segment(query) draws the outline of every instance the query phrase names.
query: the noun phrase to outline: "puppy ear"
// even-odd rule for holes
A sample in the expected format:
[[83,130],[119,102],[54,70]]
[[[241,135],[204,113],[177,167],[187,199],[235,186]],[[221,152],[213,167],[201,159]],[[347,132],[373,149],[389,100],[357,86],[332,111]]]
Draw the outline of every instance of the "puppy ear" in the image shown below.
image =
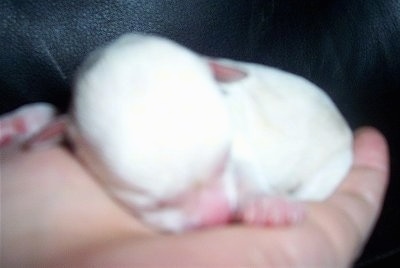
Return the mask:
[[227,83],[234,82],[238,81],[247,77],[247,73],[241,70],[233,68],[234,67],[227,66],[220,63],[212,60],[208,60],[208,63],[213,73],[215,78],[218,82]]

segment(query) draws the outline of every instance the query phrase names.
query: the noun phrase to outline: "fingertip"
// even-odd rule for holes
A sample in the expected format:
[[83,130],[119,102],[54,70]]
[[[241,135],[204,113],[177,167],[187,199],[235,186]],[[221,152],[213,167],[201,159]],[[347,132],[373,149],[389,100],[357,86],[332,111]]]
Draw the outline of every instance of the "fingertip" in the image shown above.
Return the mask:
[[[350,210],[361,200],[363,204],[367,204],[368,207],[353,209],[352,213],[356,215],[362,212],[374,214],[378,212],[382,204],[383,197],[388,184],[389,164],[389,158],[387,141],[382,133],[374,127],[363,127],[356,130],[354,134],[354,158],[353,165],[346,178],[342,183],[333,196],[333,199],[339,199],[347,200],[347,205],[343,206]],[[351,198],[343,198],[345,196]]]
[[379,213],[382,203],[385,191],[388,183],[389,163],[388,145],[384,136],[378,129],[371,127],[362,127],[355,131],[354,140],[354,163],[347,177],[343,182],[336,193],[331,200],[339,203],[341,208],[347,211],[350,217],[353,218],[353,222],[363,230],[369,229]]
[[384,197],[388,183],[389,164],[388,145],[384,136],[378,129],[371,127],[362,127],[355,131],[354,136],[354,160],[353,165],[346,178],[334,194],[328,200],[330,207],[335,209],[338,214],[335,214],[337,219],[345,219],[347,220],[337,222],[340,230],[346,228],[353,233],[359,234],[358,245],[365,242],[378,217],[382,207]]
[[377,171],[382,172],[386,175],[389,171],[389,153],[388,144],[383,134],[377,129],[373,127],[361,127],[355,131],[354,140],[354,165],[358,167],[362,167],[372,169]]

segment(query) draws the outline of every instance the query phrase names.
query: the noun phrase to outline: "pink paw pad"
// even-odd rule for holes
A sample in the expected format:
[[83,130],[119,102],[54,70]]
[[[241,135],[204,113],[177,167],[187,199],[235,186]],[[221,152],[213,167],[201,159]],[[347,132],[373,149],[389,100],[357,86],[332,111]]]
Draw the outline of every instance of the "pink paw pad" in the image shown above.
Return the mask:
[[283,198],[275,197],[266,197],[256,197],[248,200],[244,202],[239,209],[237,215],[238,220],[251,225],[276,226],[282,226],[293,225],[298,223],[302,221],[305,217],[305,210],[304,205],[298,202],[289,200]]

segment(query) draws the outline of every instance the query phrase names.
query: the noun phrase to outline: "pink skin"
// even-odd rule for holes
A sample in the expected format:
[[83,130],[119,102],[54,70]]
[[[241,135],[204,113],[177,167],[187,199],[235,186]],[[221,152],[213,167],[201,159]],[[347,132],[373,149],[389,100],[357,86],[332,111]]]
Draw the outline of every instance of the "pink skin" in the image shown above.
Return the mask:
[[30,148],[39,147],[48,144],[53,144],[65,138],[65,134],[67,127],[68,121],[68,117],[64,115],[57,117],[52,121],[47,124],[41,131],[31,137],[25,144],[25,148]]
[[238,81],[246,77],[247,75],[245,72],[237,69],[231,68],[233,67],[224,66],[214,61],[210,60],[208,63],[214,75],[214,77],[218,82],[222,83],[226,83]]
[[30,139],[39,132],[41,132],[49,123],[53,122],[55,115],[55,109],[51,105],[42,103],[35,104],[26,105],[10,113],[0,116],[0,150],[10,146],[23,143]]
[[234,211],[224,192],[223,186],[219,177],[213,177],[208,181],[201,185],[201,191],[197,188],[192,189],[172,199],[165,201],[161,201],[159,204],[152,208],[152,210],[156,211],[163,208],[175,209],[183,212],[185,216],[188,220],[186,224],[185,229],[191,230],[213,226],[218,226],[226,224],[233,221],[235,219],[234,215]]
[[283,226],[296,224],[304,220],[305,214],[305,207],[299,202],[291,201],[284,198],[264,196],[259,196],[251,198],[243,204],[243,206],[238,209],[236,217],[241,221],[251,225],[272,226]]
[[[159,202],[159,207],[170,207],[182,209],[187,213],[188,217],[197,219],[195,226],[189,226],[189,229],[220,225],[232,222],[243,222],[252,225],[280,226],[291,225],[297,223],[303,219],[305,215],[304,206],[299,202],[293,201],[280,197],[257,195],[257,193],[241,193],[239,188],[239,196],[243,197],[238,202],[237,207],[232,207],[226,196],[224,186],[222,183],[221,177],[230,158],[224,156],[219,163],[216,164],[216,172],[202,185],[200,191],[198,188],[183,194],[171,200],[163,201]],[[24,145],[29,148],[40,146],[44,144],[51,144],[59,140],[65,136],[67,125],[69,124],[67,116],[60,116],[54,119],[50,122],[40,122],[43,126],[39,133],[33,133],[34,125],[37,123],[35,118],[46,118],[42,110],[38,109],[34,104],[26,108],[21,112],[12,113],[0,118],[0,150],[19,137],[31,134],[30,138]],[[228,83],[237,81],[243,79],[247,74],[243,71],[222,65],[209,59],[209,65],[214,74],[216,81],[220,83]]]
[[0,136],[0,147],[3,147],[8,145],[19,135],[24,135],[26,132],[26,126],[27,126],[24,120],[20,117],[17,117],[13,118],[3,118],[0,122],[0,130],[1,128]]

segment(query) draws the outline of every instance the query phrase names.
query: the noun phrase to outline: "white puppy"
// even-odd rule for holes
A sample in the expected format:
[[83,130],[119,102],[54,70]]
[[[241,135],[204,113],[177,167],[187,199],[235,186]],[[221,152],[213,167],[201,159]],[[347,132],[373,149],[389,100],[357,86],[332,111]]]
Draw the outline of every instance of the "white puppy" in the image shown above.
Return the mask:
[[[74,88],[74,98],[69,115],[61,121],[67,124],[69,138],[78,156],[101,181],[107,191],[117,200],[143,221],[161,230],[176,232],[196,228],[226,223],[233,220],[257,224],[289,224],[299,220],[305,214],[298,200],[321,200],[329,196],[345,176],[352,162],[352,133],[339,111],[323,91],[304,79],[288,73],[264,66],[227,60],[207,59],[167,39],[147,35],[127,34],[108,45],[93,52],[78,71]],[[49,133],[51,126],[42,133]]]

